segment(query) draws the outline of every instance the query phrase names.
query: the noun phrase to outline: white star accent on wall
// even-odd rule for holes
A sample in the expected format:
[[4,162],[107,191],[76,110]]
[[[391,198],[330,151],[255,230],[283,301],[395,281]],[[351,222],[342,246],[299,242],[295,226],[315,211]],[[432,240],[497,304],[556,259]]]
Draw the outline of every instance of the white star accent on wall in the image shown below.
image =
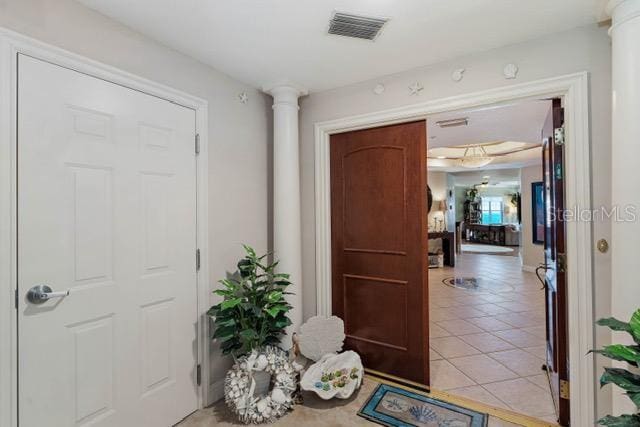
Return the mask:
[[249,99],[247,93],[243,91],[243,92],[238,95],[238,97],[239,101],[243,104],[247,104]]
[[424,88],[419,82],[415,82],[409,86],[410,95],[418,95]]

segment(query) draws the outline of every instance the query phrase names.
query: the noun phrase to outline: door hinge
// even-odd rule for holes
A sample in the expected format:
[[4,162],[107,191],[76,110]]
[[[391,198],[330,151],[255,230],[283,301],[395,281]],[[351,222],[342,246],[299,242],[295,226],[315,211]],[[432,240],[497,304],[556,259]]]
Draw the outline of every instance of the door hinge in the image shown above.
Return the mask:
[[565,380],[560,380],[559,383],[559,390],[560,398],[567,400],[571,399],[570,398],[570,385],[569,381]]
[[196,381],[198,386],[202,385],[201,384],[201,366],[199,363],[196,367]]
[[197,156],[200,152],[200,138],[199,134],[195,134],[195,153]]
[[17,311],[18,308],[18,302],[19,304],[18,295],[18,291],[17,288],[14,292],[14,304]]
[[554,128],[554,136],[555,144],[560,146],[564,145],[565,139],[565,132],[564,127]]
[[196,271],[199,271],[200,269],[201,264],[200,255],[200,249],[196,249]]
[[557,271],[560,272],[566,272],[567,263],[566,258],[566,254],[564,253],[557,253]]

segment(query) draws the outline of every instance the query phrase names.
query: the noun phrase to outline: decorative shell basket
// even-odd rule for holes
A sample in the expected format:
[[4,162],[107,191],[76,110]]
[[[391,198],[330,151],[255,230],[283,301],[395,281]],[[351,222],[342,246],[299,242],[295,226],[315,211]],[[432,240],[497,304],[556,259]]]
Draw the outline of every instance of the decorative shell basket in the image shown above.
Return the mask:
[[300,386],[303,390],[315,392],[322,399],[326,400],[336,397],[342,399],[346,399],[352,395],[355,390],[359,388],[362,382],[363,374],[363,366],[359,355],[353,351],[348,351],[338,354],[327,354],[319,361],[308,368],[301,380]]

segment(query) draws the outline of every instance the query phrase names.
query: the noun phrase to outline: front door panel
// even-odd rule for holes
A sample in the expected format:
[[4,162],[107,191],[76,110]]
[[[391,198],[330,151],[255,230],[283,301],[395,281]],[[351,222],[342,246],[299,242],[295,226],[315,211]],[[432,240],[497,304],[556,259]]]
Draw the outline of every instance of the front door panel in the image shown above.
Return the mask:
[[344,320],[347,338],[345,347],[361,353],[366,368],[407,379],[422,384],[428,384],[428,313],[426,229],[426,122],[416,122],[338,134],[331,137],[332,269],[332,312]]
[[546,273],[545,280],[547,343],[547,367],[551,389],[561,425],[569,425],[569,400],[566,393],[569,381],[567,332],[567,309],[565,231],[563,214],[564,210],[564,178],[563,139],[561,131],[556,134],[556,130],[563,127],[563,110],[558,99],[554,99],[551,112],[547,118],[543,131],[543,176],[545,196],[545,261]]

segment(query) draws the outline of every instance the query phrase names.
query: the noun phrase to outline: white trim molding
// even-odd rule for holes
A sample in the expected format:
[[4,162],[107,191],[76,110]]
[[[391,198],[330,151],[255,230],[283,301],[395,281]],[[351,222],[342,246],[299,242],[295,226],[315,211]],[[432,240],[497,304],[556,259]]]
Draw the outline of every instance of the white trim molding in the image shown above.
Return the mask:
[[16,146],[17,54],[23,54],[83,73],[193,109],[196,115],[195,131],[200,138],[200,153],[197,159],[197,243],[201,256],[200,269],[197,274],[198,314],[198,361],[201,365],[203,381],[198,394],[198,406],[203,407],[211,403],[218,393],[207,385],[210,359],[208,340],[208,318],[205,314],[209,307],[208,208],[208,101],[70,52],[0,27],[0,426],[17,427],[17,385],[17,312],[14,306],[14,301],[17,284],[17,252],[16,169],[17,165]]
[[[559,97],[564,102],[566,135],[565,152],[565,204],[570,207],[591,208],[590,147],[588,84],[588,72],[573,74],[513,85],[448,98],[433,100],[393,109],[315,123],[315,156],[316,270],[317,311],[319,315],[331,315],[331,228],[329,143],[331,134],[421,119],[427,119],[429,115],[455,110],[508,103],[519,100]],[[594,348],[592,253],[592,233],[591,224],[587,222],[568,222],[566,226],[567,238],[567,281],[569,304],[568,310],[569,328],[569,339],[570,377],[572,394],[570,403],[571,423],[577,426],[595,425],[595,372],[594,357],[588,352]]]

